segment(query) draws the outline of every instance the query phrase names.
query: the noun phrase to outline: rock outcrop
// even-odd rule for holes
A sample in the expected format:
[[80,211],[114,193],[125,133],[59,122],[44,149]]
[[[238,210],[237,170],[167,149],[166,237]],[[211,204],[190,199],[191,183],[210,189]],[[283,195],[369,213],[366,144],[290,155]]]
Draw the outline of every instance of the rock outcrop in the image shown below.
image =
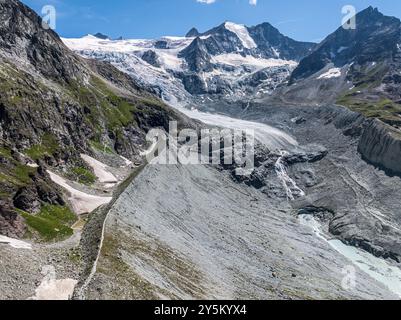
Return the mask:
[[365,160],[387,171],[391,174],[401,175],[401,132],[382,122],[379,120],[375,119],[368,122],[360,140],[358,150],[362,155]]

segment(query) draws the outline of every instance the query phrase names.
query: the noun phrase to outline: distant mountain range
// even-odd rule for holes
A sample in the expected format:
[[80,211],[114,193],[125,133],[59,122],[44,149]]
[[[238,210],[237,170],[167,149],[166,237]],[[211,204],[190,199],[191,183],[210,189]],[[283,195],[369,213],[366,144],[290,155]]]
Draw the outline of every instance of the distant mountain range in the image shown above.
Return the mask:
[[385,16],[372,6],[358,13],[356,18],[357,26],[355,30],[347,30],[341,27],[318,44],[296,41],[283,35],[268,22],[252,27],[226,22],[205,32],[199,32],[196,28],[192,28],[185,37],[167,37],[155,40],[97,41],[88,37],[80,39],[64,39],[65,43],[72,49],[86,57],[109,61],[141,82],[149,86],[167,100],[173,99],[182,104],[205,103],[210,100],[242,101],[245,95],[250,100],[275,103],[293,103],[314,104],[337,103],[345,105],[356,111],[379,118],[392,125],[399,126],[401,122],[401,92],[399,88],[400,78],[400,19]]
[[201,33],[195,28],[191,29],[185,37],[165,37],[154,40],[135,40],[113,41],[102,35],[89,36],[79,39],[62,39],[70,48],[85,57],[99,59],[110,62],[122,70],[128,73],[138,81],[151,87],[167,100],[172,99],[177,100],[183,104],[190,104],[194,96],[207,95],[219,98],[229,97],[235,100],[241,99],[246,95],[263,94],[272,92],[276,87],[286,81],[299,60],[311,52],[316,44],[304,42],[298,42],[283,35],[267,22],[253,27],[248,27],[230,22],[226,22],[206,32]]

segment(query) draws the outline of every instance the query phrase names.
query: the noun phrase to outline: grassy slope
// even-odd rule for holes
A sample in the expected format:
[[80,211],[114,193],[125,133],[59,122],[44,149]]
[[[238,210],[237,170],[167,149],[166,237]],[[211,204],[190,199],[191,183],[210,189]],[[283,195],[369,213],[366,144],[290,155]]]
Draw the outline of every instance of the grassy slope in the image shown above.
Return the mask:
[[401,127],[401,104],[393,101],[389,95],[379,89],[389,68],[384,65],[379,64],[370,68],[364,68],[355,74],[352,80],[355,85],[353,89],[344,93],[338,98],[337,103],[346,106],[352,110],[360,113],[369,118],[378,118],[384,122],[397,127]]
[[[132,145],[124,130],[144,131],[137,122],[150,117],[156,117],[160,114],[170,116],[166,106],[158,99],[147,93],[128,86],[128,90],[121,91],[98,74],[92,73],[88,83],[69,82],[51,83],[16,68],[10,63],[1,63],[0,68],[0,112],[10,128],[10,132],[17,133],[19,138],[12,138],[7,141],[0,140],[0,199],[12,204],[15,194],[22,188],[34,185],[38,169],[23,164],[19,152],[42,165],[49,166],[64,159],[69,178],[88,185],[92,184],[96,178],[90,168],[80,160],[79,153],[94,147],[109,153],[117,153],[114,147],[117,140],[120,145]],[[70,223],[66,223],[58,214],[66,208],[58,208],[43,202],[41,213],[35,216],[28,212],[18,211],[25,219],[28,226],[29,234],[33,233],[42,240],[48,241],[62,238],[71,234]],[[66,137],[59,132],[67,131],[65,127],[67,108],[75,110],[81,123],[71,123],[79,127],[73,132],[80,132],[81,136],[76,137],[71,146],[65,143]],[[24,148],[17,144],[15,140],[25,141]],[[116,77],[120,76],[116,70]]]

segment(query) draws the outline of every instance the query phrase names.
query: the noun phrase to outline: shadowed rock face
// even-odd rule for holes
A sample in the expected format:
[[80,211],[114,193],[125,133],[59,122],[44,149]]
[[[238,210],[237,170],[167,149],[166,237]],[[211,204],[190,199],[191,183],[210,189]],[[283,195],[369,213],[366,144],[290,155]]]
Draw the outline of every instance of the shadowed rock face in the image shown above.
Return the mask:
[[106,40],[111,38],[108,37],[110,36],[105,35],[101,33],[96,33],[94,36],[100,39]]
[[310,53],[315,45],[314,43],[297,41],[283,35],[278,30],[268,23],[264,23],[262,24],[248,28],[250,35],[258,46],[258,51],[260,51],[264,57],[276,57],[278,53],[281,59],[285,59],[299,61]]
[[186,35],[186,37],[196,37],[200,35],[199,31],[195,28],[192,28]]
[[376,62],[392,60],[397,49],[397,45],[400,39],[400,27],[401,23],[399,19],[392,17],[385,16],[376,9],[370,7],[356,15],[356,30],[348,30],[341,27],[327,38],[315,48],[311,54],[302,59],[299,65],[294,71],[292,75],[293,82],[298,79],[305,78],[315,73],[324,68],[327,64],[332,63],[337,67],[342,67],[353,62],[359,65],[363,65],[369,62]]
[[154,51],[150,50],[148,50],[142,55],[142,59],[151,65],[155,67],[160,67],[160,63],[157,55]]
[[211,60],[211,56],[208,51],[206,46],[205,41],[198,37],[186,48],[180,52],[179,57],[183,57],[187,61],[188,65],[190,71],[197,72],[207,72],[213,70]]
[[0,200],[0,234],[5,236],[18,238],[23,237],[26,231],[26,226],[23,218],[16,213],[13,209],[12,206],[5,201]]
[[371,121],[367,124],[359,144],[358,150],[366,160],[384,169],[389,171],[390,174],[394,174],[401,175],[401,133],[380,121],[376,119]]
[[32,10],[17,0],[2,0],[0,3],[0,19],[2,22],[0,26],[0,55],[27,62],[36,70],[46,77],[58,81],[62,81],[81,80],[87,76],[85,69],[77,56],[71,54],[69,50],[60,40],[57,34],[49,28],[43,28],[41,18]]

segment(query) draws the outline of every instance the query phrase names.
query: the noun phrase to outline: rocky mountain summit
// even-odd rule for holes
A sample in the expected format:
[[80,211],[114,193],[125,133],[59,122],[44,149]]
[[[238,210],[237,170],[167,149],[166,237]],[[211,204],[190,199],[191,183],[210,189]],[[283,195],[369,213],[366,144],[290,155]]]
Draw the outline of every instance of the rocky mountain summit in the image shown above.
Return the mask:
[[291,86],[282,90],[278,95],[281,95],[283,100],[292,101],[323,104],[328,102],[337,103],[348,107],[369,117],[375,117],[393,126],[400,127],[401,121],[400,115],[401,111],[399,83],[399,73],[401,69],[400,61],[401,21],[397,18],[383,15],[377,8],[370,7],[356,14],[356,29],[349,29],[340,27],[315,47],[311,53],[302,59],[292,74],[290,82]]
[[245,55],[251,55],[256,58],[260,57],[265,58],[278,58],[288,60],[298,61],[310,53],[315,44],[306,42],[299,42],[283,35],[275,28],[270,24],[266,22],[252,27],[237,24],[230,22],[225,22],[219,26],[198,35],[207,49],[208,53],[212,55],[217,55],[225,53],[241,53]]

